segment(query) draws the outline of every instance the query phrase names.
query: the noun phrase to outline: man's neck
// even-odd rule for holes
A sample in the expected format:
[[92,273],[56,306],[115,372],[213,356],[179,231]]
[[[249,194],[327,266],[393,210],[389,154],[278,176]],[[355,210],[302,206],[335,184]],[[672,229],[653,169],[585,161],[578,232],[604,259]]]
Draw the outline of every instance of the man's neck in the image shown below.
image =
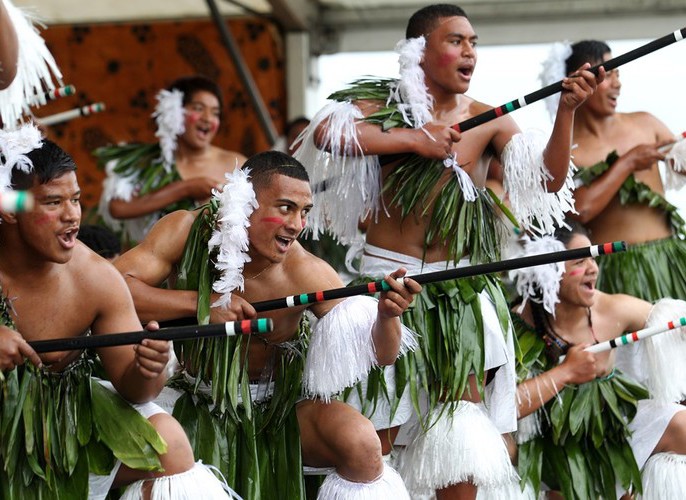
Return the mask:
[[555,328],[566,331],[573,330],[581,323],[586,323],[588,320],[588,307],[584,305],[580,305],[561,302],[557,304],[555,310],[556,314],[553,320],[554,322]]
[[583,135],[590,135],[596,137],[602,137],[606,134],[608,130],[612,129],[616,121],[616,113],[608,115],[600,115],[586,111],[584,112],[577,112],[575,116],[574,127],[574,136]]

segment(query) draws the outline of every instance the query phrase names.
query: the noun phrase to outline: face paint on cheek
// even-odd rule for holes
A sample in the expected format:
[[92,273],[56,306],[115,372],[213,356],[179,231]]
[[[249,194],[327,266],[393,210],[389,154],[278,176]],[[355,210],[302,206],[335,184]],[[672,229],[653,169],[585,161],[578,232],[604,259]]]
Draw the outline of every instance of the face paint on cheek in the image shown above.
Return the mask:
[[197,113],[191,112],[187,112],[186,116],[187,120],[190,125],[193,125],[199,121],[200,117],[201,116]]
[[576,276],[583,274],[584,274],[585,270],[586,269],[582,269],[578,268],[576,269],[574,269],[568,272],[567,275],[571,277]]
[[263,222],[277,224],[281,225],[284,221],[282,218],[278,217],[265,217],[260,220]]
[[440,67],[444,67],[452,65],[456,61],[456,57],[452,54],[442,54],[438,59],[438,64]]
[[40,216],[35,219],[35,223],[39,225],[50,223],[57,219],[56,215],[49,214],[45,214],[41,216]]

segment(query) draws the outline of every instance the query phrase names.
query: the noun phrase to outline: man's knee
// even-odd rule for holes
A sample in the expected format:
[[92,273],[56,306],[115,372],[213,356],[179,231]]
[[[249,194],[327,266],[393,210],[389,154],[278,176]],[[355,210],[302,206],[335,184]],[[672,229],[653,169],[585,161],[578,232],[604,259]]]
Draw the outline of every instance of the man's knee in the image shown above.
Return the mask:
[[191,469],[195,462],[191,445],[181,425],[170,415],[166,413],[160,413],[150,417],[149,421],[167,444],[167,453],[160,456],[165,475],[170,475],[184,472]]

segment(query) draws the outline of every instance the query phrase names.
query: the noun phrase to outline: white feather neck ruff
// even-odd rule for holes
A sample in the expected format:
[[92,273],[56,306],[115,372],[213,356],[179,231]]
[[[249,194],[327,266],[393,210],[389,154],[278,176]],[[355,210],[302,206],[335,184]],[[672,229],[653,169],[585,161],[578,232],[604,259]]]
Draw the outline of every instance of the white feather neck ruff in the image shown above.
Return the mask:
[[[510,278],[515,282],[517,293],[523,298],[522,303],[517,312],[521,313],[528,300],[542,304],[546,311],[555,316],[555,305],[559,302],[558,298],[561,278],[564,272],[564,266],[562,262],[553,263],[514,270],[509,273]],[[523,238],[523,251],[516,257],[521,257],[561,251],[565,250],[564,244],[551,236],[543,236],[535,239]]]
[[40,131],[34,124],[26,124],[15,130],[9,130],[7,131],[0,129],[0,192],[10,190],[12,171],[16,168],[25,172],[29,172],[33,166],[30,159],[26,155],[30,152],[42,146],[42,140]]
[[213,285],[213,290],[222,296],[212,305],[213,307],[229,305],[231,300],[231,292],[236,289],[243,290],[244,285],[243,270],[244,264],[251,260],[247,253],[249,241],[247,229],[250,225],[249,218],[252,213],[258,206],[254,190],[249,179],[249,171],[236,168],[233,172],[225,174],[226,182],[221,191],[214,191],[213,196],[219,200],[219,206],[216,226],[208,243],[210,252],[219,247],[215,267],[220,273],[220,277]]
[[177,89],[169,90],[163,89],[156,94],[157,103],[152,116],[155,120],[157,125],[156,136],[159,140],[164,166],[169,172],[174,161],[174,155],[177,145],[177,136],[185,132],[184,115],[185,111],[183,105],[183,92]]
[[398,108],[407,124],[415,128],[420,128],[425,124],[432,121],[431,111],[433,106],[433,98],[429,93],[425,83],[425,77],[424,72],[420,65],[422,61],[426,42],[424,36],[418,38],[404,39],[397,43],[395,49],[398,53],[399,71],[400,78],[397,85],[391,92],[389,99],[399,103]]
[[[569,41],[553,43],[547,58],[542,64],[541,72],[539,75],[539,80],[544,87],[562,80],[566,76],[566,60],[572,55],[572,49]],[[545,102],[551,121],[555,118],[559,102],[559,92],[546,98]]]

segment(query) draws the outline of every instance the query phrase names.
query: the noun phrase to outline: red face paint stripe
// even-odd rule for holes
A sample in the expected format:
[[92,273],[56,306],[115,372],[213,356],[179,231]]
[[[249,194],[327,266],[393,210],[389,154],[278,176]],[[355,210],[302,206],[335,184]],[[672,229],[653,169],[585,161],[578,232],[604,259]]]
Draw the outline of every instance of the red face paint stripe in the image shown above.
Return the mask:
[[265,217],[261,219],[263,220],[261,221],[269,223],[281,224],[283,223],[283,219],[278,217]]

